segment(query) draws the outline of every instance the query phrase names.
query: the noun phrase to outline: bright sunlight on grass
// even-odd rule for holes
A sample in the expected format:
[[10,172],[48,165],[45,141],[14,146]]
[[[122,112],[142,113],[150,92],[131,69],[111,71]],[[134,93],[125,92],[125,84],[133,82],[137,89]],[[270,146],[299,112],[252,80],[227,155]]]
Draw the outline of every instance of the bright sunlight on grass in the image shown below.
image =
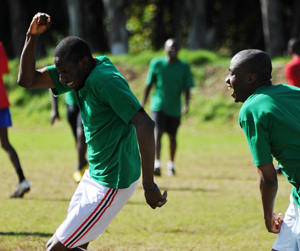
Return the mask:
[[[178,137],[178,150],[176,161],[177,176],[169,178],[166,174],[166,166],[168,159],[168,136],[163,136],[162,163],[162,176],[155,179],[160,188],[168,190],[168,203],[162,208],[153,210],[146,204],[141,183],[132,197],[117,217],[112,221],[104,235],[92,242],[89,247],[90,251],[104,250],[109,251],[176,251],[199,250],[203,251],[234,250],[251,251],[270,250],[277,235],[268,233],[264,225],[256,168],[252,162],[246,139],[237,123],[237,116],[240,105],[233,102],[223,80],[228,73],[229,59],[218,57],[215,53],[201,51],[193,52],[183,50],[180,55],[190,63],[195,80],[189,114],[183,118]],[[11,72],[5,79],[10,98],[13,127],[9,129],[10,141],[18,153],[27,179],[31,184],[31,191],[22,199],[8,199],[17,184],[17,176],[4,151],[0,150],[1,169],[0,196],[0,250],[23,251],[36,251],[45,250],[46,243],[66,216],[69,202],[76,188],[72,175],[77,162],[74,140],[65,118],[64,98],[59,98],[59,107],[62,120],[50,127],[50,103],[48,90],[29,91],[15,85],[18,68],[18,61],[14,60],[10,62]],[[136,96],[141,99],[149,61],[155,56],[163,55],[162,52],[151,53],[145,52],[138,56],[129,55],[111,58],[117,67],[127,80]],[[288,205],[291,186],[284,177],[280,175],[275,211],[284,213]],[[274,67],[273,78],[275,84],[284,82],[282,67],[287,60],[278,60]],[[53,62],[50,57],[38,62],[39,68]],[[149,111],[149,103],[145,109]]]

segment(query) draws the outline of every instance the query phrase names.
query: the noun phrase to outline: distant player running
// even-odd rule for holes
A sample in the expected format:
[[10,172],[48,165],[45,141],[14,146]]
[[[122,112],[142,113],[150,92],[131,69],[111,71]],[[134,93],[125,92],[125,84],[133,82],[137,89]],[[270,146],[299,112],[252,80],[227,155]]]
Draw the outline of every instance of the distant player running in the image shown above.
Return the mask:
[[[271,61],[269,57],[265,52],[258,50],[243,50],[235,55],[230,62],[229,74],[225,80],[229,88],[233,90],[232,96],[236,102],[244,102],[239,113],[239,123],[245,134],[251,151],[254,163],[257,167],[259,175],[260,188],[265,224],[269,232],[275,233],[279,233],[272,250],[275,251],[281,251],[285,250],[294,251],[299,250],[300,244],[300,176],[300,89],[296,87],[284,84],[272,85],[271,77],[272,67]],[[282,222],[282,215],[273,212],[278,187],[277,178],[277,174],[272,162],[274,155],[284,175],[293,186],[292,192],[290,196],[290,204],[285,214],[284,220]]]
[[109,224],[129,199],[135,190],[141,173],[141,165],[143,171],[142,175],[146,201],[154,209],[162,206],[166,203],[167,191],[162,195],[153,178],[154,154],[155,149],[154,134],[154,123],[143,109],[138,101],[131,91],[127,82],[105,55],[94,59],[87,44],[82,39],[75,37],[68,37],[62,40],[54,51],[54,67],[35,70],[35,48],[39,36],[50,27],[51,17],[43,12],[34,16],[29,28],[21,57],[18,84],[26,88],[52,88],[54,94],[58,95],[71,90],[75,90],[77,103],[80,108],[88,149],[89,171],[86,171],[70,203],[67,217],[47,244],[47,250],[79,250],[86,249],[90,241],[102,235]]
[[19,179],[19,183],[16,188],[14,193],[9,197],[14,198],[22,198],[26,192],[30,190],[29,182],[25,178],[17,153],[9,141],[8,134],[8,127],[12,126],[12,123],[9,108],[9,101],[6,93],[2,75],[9,72],[8,66],[8,62],[5,50],[1,42],[0,43],[0,139],[1,147],[5,150],[9,157],[11,162],[15,169]]

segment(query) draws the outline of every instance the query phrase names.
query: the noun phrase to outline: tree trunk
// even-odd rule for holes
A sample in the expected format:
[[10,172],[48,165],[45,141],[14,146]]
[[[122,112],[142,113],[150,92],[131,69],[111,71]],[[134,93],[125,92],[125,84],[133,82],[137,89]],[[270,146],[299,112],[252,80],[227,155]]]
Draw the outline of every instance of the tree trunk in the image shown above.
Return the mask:
[[296,38],[300,39],[300,1],[298,0],[296,0],[294,4],[293,10],[293,20],[291,33],[289,34],[290,38]]
[[189,43],[188,42],[188,47],[190,50],[194,50],[202,48],[205,49],[207,48],[206,43],[205,35],[206,31],[206,0],[186,0],[185,3],[189,13],[190,21],[190,28],[188,37]]
[[81,0],[82,20],[83,22],[82,27],[84,31],[83,39],[88,43],[92,52],[109,52],[109,47],[105,30],[104,25],[104,7],[102,1],[96,0],[91,0],[87,1],[85,0]]
[[127,0],[102,0],[108,16],[109,20],[109,33],[111,53],[116,55],[119,54],[126,54],[128,51],[128,32],[126,29],[126,23],[127,19],[126,15],[125,10],[127,4]]
[[9,15],[11,27],[11,44],[13,55],[13,57],[19,57],[21,54],[22,50],[25,40],[25,35],[29,26],[29,25],[26,21],[26,17],[23,6],[22,5],[22,1],[20,0],[8,0],[8,4],[10,15]]
[[184,20],[186,11],[184,3],[180,0],[174,0],[173,3],[173,36],[182,46],[184,35],[183,30],[184,22],[187,22]]
[[279,1],[277,0],[260,0],[261,6],[262,18],[264,35],[265,45],[265,49],[267,53],[268,53],[270,57],[279,56],[281,56],[283,51],[285,47],[284,43],[282,23],[279,8]]
[[80,0],[66,0],[67,4],[69,20],[69,35],[78,37],[83,38],[83,34],[84,34],[82,26],[82,20]]

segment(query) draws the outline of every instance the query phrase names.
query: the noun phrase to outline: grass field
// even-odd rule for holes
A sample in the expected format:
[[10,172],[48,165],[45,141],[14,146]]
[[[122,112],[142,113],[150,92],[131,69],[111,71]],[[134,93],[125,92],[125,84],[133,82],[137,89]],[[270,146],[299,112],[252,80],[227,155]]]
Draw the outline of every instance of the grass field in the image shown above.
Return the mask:
[[[126,250],[199,250],[203,251],[226,250],[270,250],[276,236],[267,232],[264,225],[256,169],[253,164],[243,132],[235,122],[222,123],[201,123],[185,117],[178,135],[177,176],[168,178],[164,168],[162,176],[155,179],[160,188],[168,190],[168,203],[162,208],[152,210],[145,202],[142,188],[140,183],[133,196],[120,213],[111,223],[104,235],[92,242],[89,247],[90,251],[103,250],[121,251]],[[32,189],[23,199],[8,199],[17,182],[17,177],[4,151],[0,151],[1,168],[0,185],[0,250],[28,251],[45,250],[45,244],[65,217],[70,199],[77,186],[72,179],[72,174],[76,165],[76,155],[74,142],[67,124],[63,119],[53,127],[45,125],[27,125],[20,116],[16,116],[14,127],[10,129],[10,140],[18,153],[26,176],[31,183]],[[276,212],[284,213],[288,205],[291,187],[283,176],[279,176],[279,189],[275,206]],[[162,163],[166,166],[168,154],[168,142],[165,136],[163,142]],[[11,108],[13,116],[19,112]]]

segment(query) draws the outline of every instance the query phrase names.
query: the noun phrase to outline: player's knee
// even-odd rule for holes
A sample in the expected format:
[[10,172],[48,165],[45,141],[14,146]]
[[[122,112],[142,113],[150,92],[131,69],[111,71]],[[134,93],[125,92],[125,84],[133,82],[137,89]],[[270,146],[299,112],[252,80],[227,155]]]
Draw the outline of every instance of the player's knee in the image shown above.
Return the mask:
[[1,147],[3,150],[7,152],[11,150],[12,148],[12,147],[9,142],[1,142]]

